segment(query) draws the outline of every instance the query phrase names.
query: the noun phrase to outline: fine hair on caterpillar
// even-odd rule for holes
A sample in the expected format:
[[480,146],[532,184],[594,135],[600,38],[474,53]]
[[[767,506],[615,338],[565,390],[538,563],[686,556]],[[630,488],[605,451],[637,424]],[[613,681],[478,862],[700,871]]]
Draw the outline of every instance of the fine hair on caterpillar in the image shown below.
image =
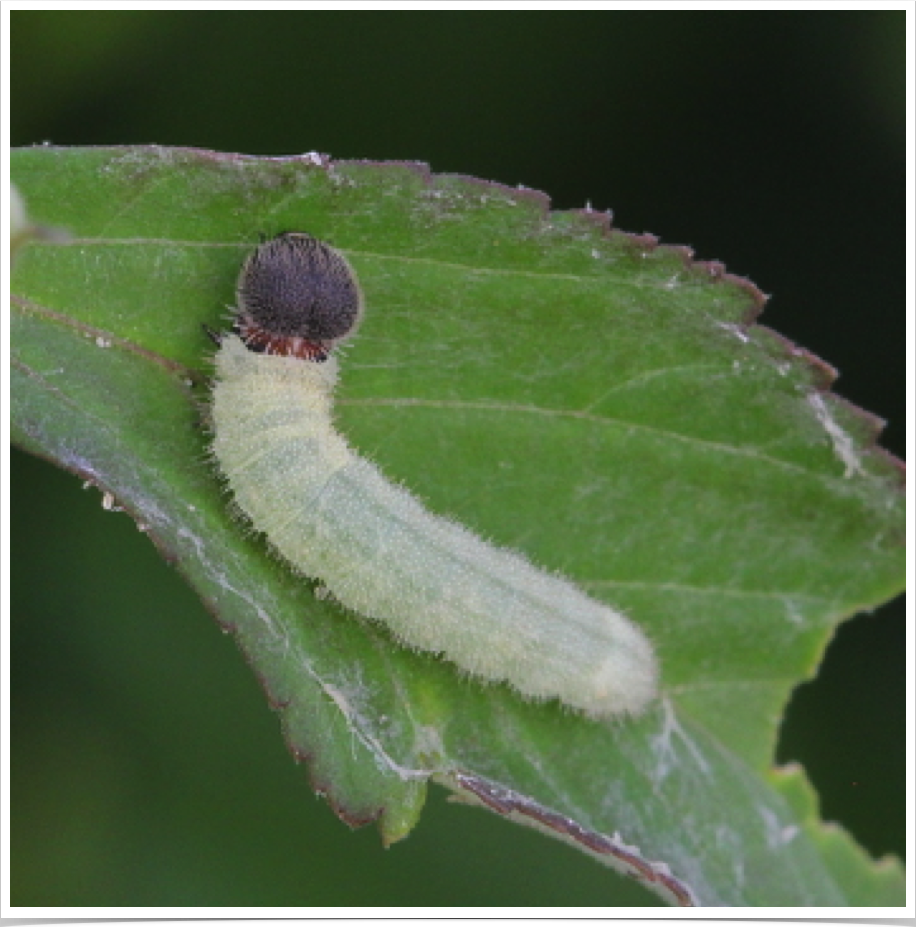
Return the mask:
[[437,653],[479,679],[510,684],[524,696],[537,699],[555,698],[594,717],[641,712],[656,695],[658,670],[653,648],[641,630],[620,612],[590,597],[568,581],[532,565],[521,553],[490,544],[450,519],[429,512],[411,493],[387,479],[375,465],[355,453],[333,426],[333,396],[340,369],[333,349],[352,333],[363,315],[363,298],[355,273],[340,252],[304,233],[287,232],[259,246],[243,265],[237,288],[237,318],[232,332],[220,336],[212,398],[213,453],[240,509],[295,571],[320,581],[343,607],[386,625],[398,640],[410,648]]

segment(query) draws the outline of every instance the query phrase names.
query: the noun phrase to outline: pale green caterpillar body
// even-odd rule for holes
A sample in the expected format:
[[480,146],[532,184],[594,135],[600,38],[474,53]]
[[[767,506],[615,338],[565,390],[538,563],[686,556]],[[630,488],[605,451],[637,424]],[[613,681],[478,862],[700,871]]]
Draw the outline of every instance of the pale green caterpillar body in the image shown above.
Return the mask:
[[238,334],[221,336],[212,397],[213,452],[239,508],[295,571],[320,581],[341,605],[367,618],[384,623],[399,641],[411,648],[440,654],[463,670],[483,680],[508,683],[524,696],[536,699],[555,698],[594,717],[642,711],[656,694],[657,667],[653,649],[645,635],[623,614],[589,597],[567,580],[533,566],[522,554],[488,543],[454,521],[431,513],[409,491],[387,479],[375,465],[354,452],[334,427],[332,416],[339,361],[315,343],[286,355],[251,350]]

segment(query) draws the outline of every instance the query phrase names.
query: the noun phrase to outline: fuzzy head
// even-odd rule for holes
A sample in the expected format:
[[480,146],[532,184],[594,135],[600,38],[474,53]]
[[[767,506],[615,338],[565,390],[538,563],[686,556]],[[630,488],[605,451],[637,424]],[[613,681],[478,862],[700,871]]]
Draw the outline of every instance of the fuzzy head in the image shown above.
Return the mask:
[[314,360],[323,360],[336,345],[354,332],[363,313],[363,299],[355,274],[346,259],[331,247],[304,233],[286,232],[259,246],[243,265],[237,285],[238,314],[234,328],[249,349],[258,352],[299,357]]

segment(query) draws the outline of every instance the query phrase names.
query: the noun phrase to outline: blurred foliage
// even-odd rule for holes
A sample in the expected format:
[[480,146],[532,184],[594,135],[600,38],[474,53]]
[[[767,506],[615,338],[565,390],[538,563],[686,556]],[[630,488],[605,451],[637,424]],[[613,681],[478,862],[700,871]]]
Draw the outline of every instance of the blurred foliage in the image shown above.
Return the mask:
[[[100,144],[153,142],[272,154],[318,149],[342,157],[422,159],[439,171],[456,171],[546,190],[557,207],[613,207],[621,227],[691,244],[701,258],[720,258],[776,296],[763,321],[841,369],[838,393],[891,420],[884,444],[902,455],[904,427],[903,353],[898,346],[904,301],[900,226],[904,163],[904,13],[337,13],[19,12],[12,14],[12,143]],[[96,493],[36,461],[15,454],[13,629],[14,651],[13,903],[20,905],[589,905],[655,902],[570,850],[481,814],[436,802],[410,839],[384,854],[372,829],[351,835],[307,790],[246,667],[229,641],[218,636],[200,604],[125,517],[101,511]],[[822,796],[824,817],[841,820],[873,853],[903,852],[903,603],[844,625],[816,682],[800,688],[784,727],[780,759],[802,759]]]

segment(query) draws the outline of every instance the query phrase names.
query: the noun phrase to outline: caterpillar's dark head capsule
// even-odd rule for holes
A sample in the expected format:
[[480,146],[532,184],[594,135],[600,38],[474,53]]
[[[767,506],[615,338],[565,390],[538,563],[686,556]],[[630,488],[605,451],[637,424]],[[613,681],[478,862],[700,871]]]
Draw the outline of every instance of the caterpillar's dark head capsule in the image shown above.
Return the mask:
[[237,318],[234,328],[251,351],[324,360],[331,349],[355,330],[362,315],[363,299],[355,273],[342,255],[331,247],[305,233],[286,232],[259,246],[244,263],[237,284]]

